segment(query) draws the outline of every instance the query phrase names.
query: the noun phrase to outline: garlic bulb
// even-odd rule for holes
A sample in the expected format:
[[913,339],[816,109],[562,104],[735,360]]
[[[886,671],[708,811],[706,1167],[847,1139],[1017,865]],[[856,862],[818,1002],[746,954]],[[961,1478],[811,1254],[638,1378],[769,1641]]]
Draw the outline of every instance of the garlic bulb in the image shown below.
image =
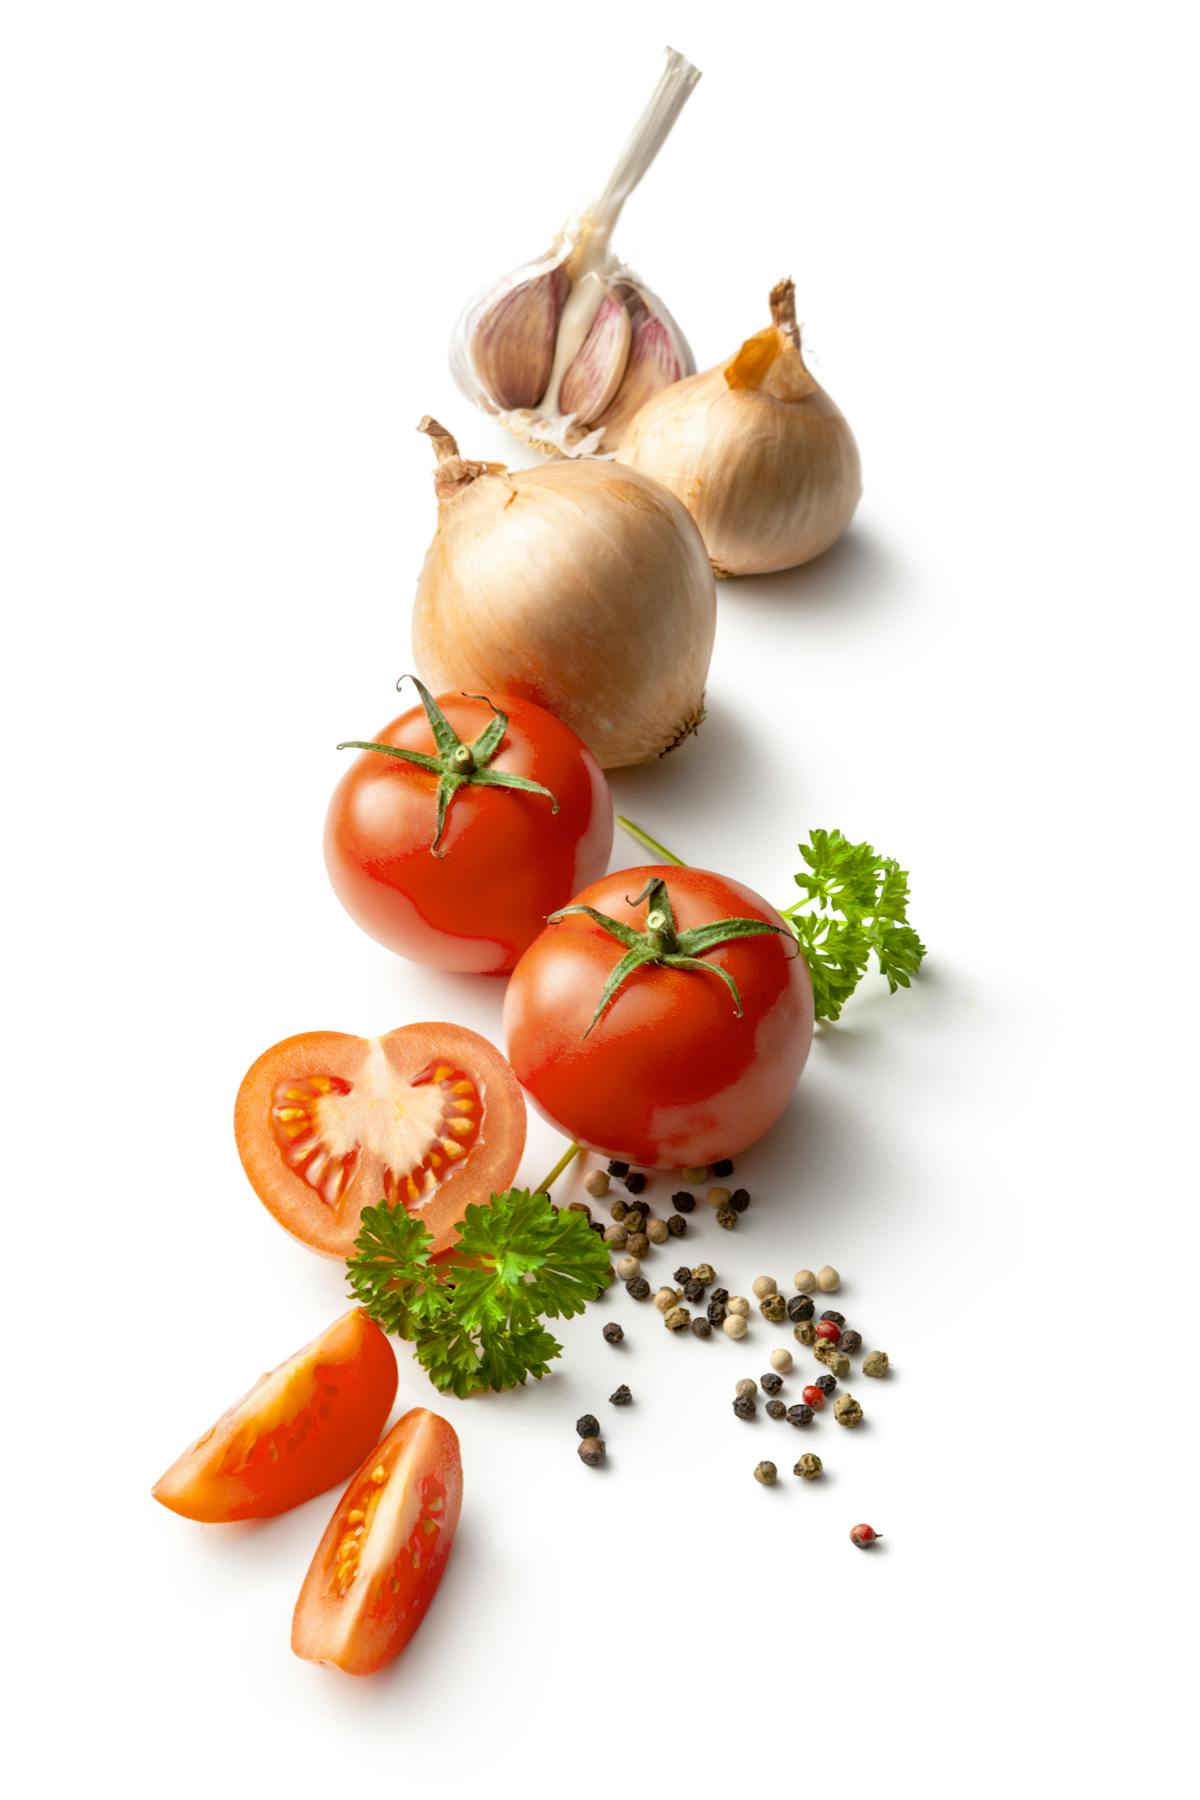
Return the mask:
[[659,480],[681,499],[696,520],[716,573],[722,576],[771,572],[807,562],[829,548],[848,526],[861,494],[860,462],[854,437],[840,410],[809,374],[802,356],[794,302],[794,283],[781,282],[770,294],[772,324],[746,341],[731,362],[684,380],[650,400],[636,416],[617,455],[619,461]]
[[605,460],[555,461],[525,471],[461,458],[454,438],[427,417],[418,428],[432,437],[437,457],[438,525],[418,582],[413,619],[413,648],[422,677],[434,691],[503,692],[535,700],[573,728],[605,768],[643,762],[665,754],[698,727],[704,713],[704,691],[715,631],[715,584],[703,543],[685,508],[654,480]]
[[547,255],[512,272],[469,303],[453,330],[449,363],[458,385],[473,403],[498,415],[515,436],[544,454],[574,457],[614,450],[637,409],[658,390],[695,371],[690,349],[666,307],[636,275],[619,263],[610,240],[624,204],[655,158],[700,74],[680,53],[668,49],[666,68],[605,189],[565,226]]

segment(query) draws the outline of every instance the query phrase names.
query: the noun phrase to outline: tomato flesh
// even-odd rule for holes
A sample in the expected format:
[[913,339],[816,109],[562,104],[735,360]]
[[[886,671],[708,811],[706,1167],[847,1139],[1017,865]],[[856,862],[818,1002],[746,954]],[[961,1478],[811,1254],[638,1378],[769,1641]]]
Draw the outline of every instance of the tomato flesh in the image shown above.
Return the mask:
[[520,1089],[504,1057],[484,1038],[458,1025],[408,1025],[372,1041],[324,1031],[302,1034],[274,1046],[256,1061],[242,1083],[235,1110],[235,1130],[243,1165],[259,1197],[290,1232],[318,1251],[343,1258],[352,1250],[364,1205],[401,1204],[422,1220],[433,1235],[435,1255],[449,1247],[466,1206],[510,1186],[524,1147],[525,1111]]
[[393,1404],[397,1385],[396,1357],[386,1336],[365,1313],[355,1308],[269,1374],[265,1375],[168,1469],[151,1491],[162,1504],[182,1516],[208,1523],[272,1516],[307,1501],[343,1480],[378,1438]]
[[461,1508],[462,1476],[458,1437],[447,1421],[420,1407],[405,1414],[354,1474],[321,1540],[299,1596],[293,1620],[292,1647],[298,1656],[360,1675],[371,1674],[395,1658],[416,1631],[436,1591],[449,1556]]

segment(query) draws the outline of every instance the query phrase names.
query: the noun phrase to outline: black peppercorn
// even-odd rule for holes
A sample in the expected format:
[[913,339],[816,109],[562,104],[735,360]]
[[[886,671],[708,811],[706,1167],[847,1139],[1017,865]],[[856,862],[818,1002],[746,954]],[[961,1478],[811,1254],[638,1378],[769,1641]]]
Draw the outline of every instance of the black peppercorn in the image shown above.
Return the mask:
[[726,1302],[715,1299],[710,1300],[707,1309],[707,1317],[711,1325],[722,1325],[727,1315]]
[[625,1283],[626,1291],[635,1301],[643,1301],[649,1297],[651,1290],[649,1281],[644,1277],[639,1275],[631,1278]]
[[624,1334],[623,1328],[618,1322],[610,1322],[603,1327],[603,1336],[606,1342],[614,1345],[618,1344],[623,1340]]
[[690,1267],[681,1265],[674,1272],[673,1280],[681,1286],[685,1285],[692,1277],[692,1271]]
[[703,1283],[694,1279],[689,1279],[684,1285],[684,1295],[687,1300],[694,1303],[703,1299],[706,1290]]
[[608,1164],[608,1173],[612,1176],[620,1178],[626,1176],[630,1170],[630,1164],[624,1161],[610,1160]]
[[599,1236],[605,1237],[606,1228],[601,1221],[595,1220],[589,1220],[590,1229]]
[[624,1184],[627,1191],[639,1196],[644,1190],[647,1184],[646,1174],[635,1171],[626,1176]]
[[837,1324],[840,1329],[846,1325],[845,1316],[839,1312],[832,1310],[828,1310],[819,1315],[822,1322],[830,1321]]
[[615,1406],[625,1406],[630,1404],[632,1400],[631,1389],[623,1383],[609,1397],[610,1403]]
[[814,1384],[828,1395],[837,1388],[837,1376],[827,1372],[817,1377]]
[[783,1384],[782,1377],[777,1372],[769,1371],[760,1377],[760,1384],[763,1390],[769,1395],[774,1395],[779,1392]]
[[753,1420],[756,1415],[756,1405],[752,1396],[736,1396],[732,1404],[735,1416],[742,1420]]
[[586,1203],[578,1200],[569,1203],[567,1210],[584,1213],[590,1221],[592,1216],[590,1206]]
[[685,1189],[672,1194],[672,1204],[677,1213],[684,1214],[691,1213],[695,1206],[695,1197]]
[[670,1236],[675,1237],[682,1237],[687,1232],[687,1221],[683,1216],[677,1213],[672,1213],[667,1219],[667,1229]]
[[710,1172],[717,1177],[727,1177],[734,1171],[734,1162],[729,1159],[724,1159],[713,1164]]
[[590,1414],[585,1414],[576,1421],[576,1429],[580,1438],[598,1437],[600,1430],[599,1422],[595,1416]]
[[796,1294],[787,1301],[787,1316],[794,1322],[800,1322],[812,1318],[815,1310],[813,1299],[809,1295],[801,1294]]
[[610,1215],[615,1222],[623,1222],[630,1210],[628,1204],[623,1200],[618,1198],[611,1203],[610,1210]]
[[605,1457],[605,1444],[603,1439],[596,1436],[588,1436],[581,1441],[578,1448],[578,1453],[582,1461],[589,1467],[597,1467],[602,1463]]
[[736,1228],[738,1220],[738,1212],[730,1205],[723,1205],[717,1210],[716,1219],[719,1226],[724,1229],[731,1230]]
[[691,1331],[697,1338],[707,1338],[711,1336],[712,1325],[707,1317],[697,1317],[692,1320]]
[[712,1292],[711,1297],[712,1301],[727,1302],[729,1298],[729,1290],[721,1286],[715,1286]]
[[786,1416],[788,1422],[794,1426],[806,1426],[810,1424],[814,1416],[812,1408],[806,1404],[796,1404],[787,1409]]
[[751,1197],[748,1191],[743,1188],[738,1188],[731,1194],[729,1204],[736,1213],[743,1213],[749,1206]]
[[863,1340],[860,1332],[851,1329],[842,1331],[840,1342],[840,1348],[844,1351],[852,1354],[856,1353],[861,1349]]
[[767,1402],[765,1409],[768,1416],[773,1419],[779,1419],[784,1417],[787,1409],[783,1401],[776,1399],[772,1399]]

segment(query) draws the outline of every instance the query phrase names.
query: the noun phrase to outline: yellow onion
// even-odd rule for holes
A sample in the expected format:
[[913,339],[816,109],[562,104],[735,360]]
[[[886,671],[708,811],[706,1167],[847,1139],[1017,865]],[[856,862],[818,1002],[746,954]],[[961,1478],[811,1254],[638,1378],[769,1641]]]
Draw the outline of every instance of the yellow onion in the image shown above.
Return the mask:
[[526,471],[461,458],[454,437],[427,417],[419,426],[435,443],[438,524],[418,581],[413,620],[414,653],[420,673],[435,693],[454,689],[526,697],[546,707],[576,731],[605,769],[647,761],[667,753],[697,728],[704,715],[704,693],[715,629],[715,584],[701,537],[684,507],[652,478],[605,460],[554,461]]
[[616,460],[658,480],[678,496],[696,520],[716,573],[722,576],[771,572],[807,562],[829,548],[848,526],[861,494],[861,469],[854,437],[840,410],[810,375],[802,357],[793,282],[780,282],[770,295],[772,324],[746,341],[730,362],[678,382],[650,399],[635,416]]

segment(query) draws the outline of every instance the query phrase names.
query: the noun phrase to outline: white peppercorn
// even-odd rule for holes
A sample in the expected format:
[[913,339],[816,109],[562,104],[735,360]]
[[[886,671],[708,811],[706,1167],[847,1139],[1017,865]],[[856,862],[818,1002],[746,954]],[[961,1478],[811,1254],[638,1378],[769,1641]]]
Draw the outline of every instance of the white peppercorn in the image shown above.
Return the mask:
[[666,1220],[661,1218],[652,1218],[646,1224],[645,1233],[651,1244],[660,1245],[666,1242],[670,1234]]
[[594,1198],[602,1198],[610,1191],[610,1176],[604,1170],[594,1170],[586,1179],[584,1184],[586,1192]]
[[748,1330],[746,1317],[736,1313],[729,1313],[722,1322],[722,1328],[727,1335],[734,1339],[741,1339]]
[[753,1280],[752,1290],[755,1297],[760,1300],[777,1292],[777,1284],[774,1278],[769,1276],[759,1276]]
[[743,1296],[730,1296],[725,1303],[727,1312],[748,1319],[750,1312],[749,1301]]
[[715,1209],[728,1205],[731,1197],[730,1190],[720,1186],[714,1186],[709,1189],[706,1196],[707,1203]]
[[616,1266],[617,1273],[620,1279],[627,1281],[633,1279],[641,1273],[641,1261],[635,1256],[626,1254],[619,1257]]
[[629,1235],[624,1226],[615,1222],[606,1228],[604,1234],[605,1243],[611,1248],[621,1250],[626,1248]]
[[825,1265],[818,1273],[816,1280],[819,1288],[822,1292],[834,1292],[840,1287],[841,1281],[840,1275],[836,1269],[829,1265]]
[[792,1369],[794,1360],[791,1351],[781,1347],[771,1351],[769,1360],[773,1368],[782,1374],[786,1374]]
[[810,1293],[817,1285],[817,1276],[811,1269],[801,1269],[794,1274],[793,1281],[796,1288],[800,1293]]
[[678,1304],[680,1297],[679,1291],[672,1287],[663,1286],[654,1294],[654,1304],[660,1311],[665,1313]]

